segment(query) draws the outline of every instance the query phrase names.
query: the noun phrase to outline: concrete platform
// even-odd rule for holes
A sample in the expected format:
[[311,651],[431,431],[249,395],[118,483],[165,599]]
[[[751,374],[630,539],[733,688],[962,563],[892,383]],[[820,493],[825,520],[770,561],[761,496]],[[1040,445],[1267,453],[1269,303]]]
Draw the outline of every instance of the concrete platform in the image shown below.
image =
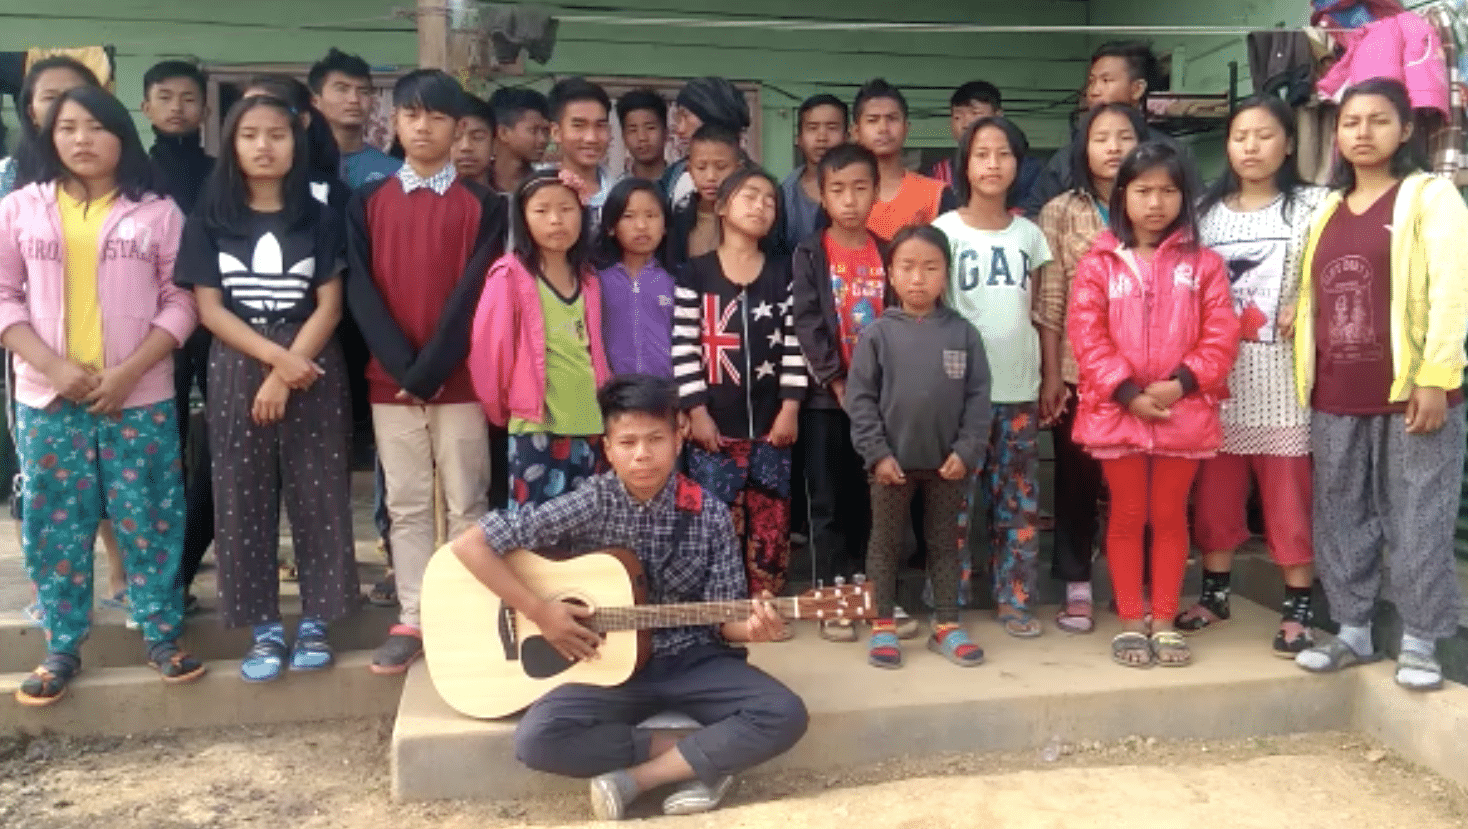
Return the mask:
[[[1359,688],[1357,675],[1313,676],[1270,654],[1269,645],[1279,617],[1262,607],[1237,599],[1232,623],[1193,640],[1196,662],[1191,668],[1138,670],[1111,663],[1108,640],[1120,627],[1104,613],[1099,631],[1086,637],[1061,634],[1050,625],[1039,640],[1017,640],[1004,635],[988,614],[973,614],[968,620],[970,633],[987,650],[987,663],[972,669],[956,668],[913,641],[905,650],[908,665],[895,672],[867,666],[863,643],[833,644],[819,639],[811,625],[801,625],[793,642],[754,647],[751,659],[801,693],[811,713],[810,731],[793,751],[771,763],[771,768],[821,769],[873,763],[905,754],[1038,749],[1054,735],[1064,740],[1114,740],[1133,735],[1167,738],[1225,738],[1352,728]],[[392,792],[398,800],[513,797],[528,791],[579,791],[584,783],[527,771],[512,756],[513,721],[477,721],[458,715],[441,702],[421,664],[408,675],[391,744]],[[1382,690],[1382,705],[1393,704],[1392,694]],[[1389,733],[1386,717],[1371,722]],[[1053,619],[1053,610],[1044,609],[1039,618]]]
[[246,683],[240,679],[238,658],[209,662],[209,673],[193,684],[171,686],[163,684],[154,670],[142,665],[141,653],[132,666],[83,671],[62,700],[47,708],[28,708],[15,703],[11,696],[27,673],[0,673],[0,733],[49,731],[78,736],[143,734],[175,729],[214,727],[227,724],[252,725],[339,719],[344,716],[389,716],[400,702],[402,678],[374,676],[369,670],[371,651],[338,652],[337,664],[331,669],[311,674],[288,674],[278,681],[262,685]]

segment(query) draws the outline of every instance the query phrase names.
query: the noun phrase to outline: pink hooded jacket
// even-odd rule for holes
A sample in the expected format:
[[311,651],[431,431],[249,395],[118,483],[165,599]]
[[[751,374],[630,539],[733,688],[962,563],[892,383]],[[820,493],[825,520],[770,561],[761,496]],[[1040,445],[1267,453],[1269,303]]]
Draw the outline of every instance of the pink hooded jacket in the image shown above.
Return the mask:
[[[197,325],[197,309],[191,292],[174,284],[173,274],[184,218],[171,199],[147,193],[140,202],[118,197],[106,218],[100,234],[97,284],[102,319],[105,366],[119,365],[137,350],[154,326],[163,329],[181,345]],[[49,348],[61,355],[67,354],[65,247],[54,182],[31,184],[0,201],[0,333],[17,324],[28,323]],[[128,409],[174,399],[173,361],[165,358],[146,370],[123,405]],[[16,401],[33,408],[45,408],[58,396],[45,374],[16,355]]]
[[1387,77],[1403,82],[1407,89],[1413,108],[1431,108],[1448,115],[1450,102],[1446,61],[1442,41],[1433,26],[1420,16],[1409,11],[1369,23],[1341,35],[1347,51],[1317,82],[1317,88],[1322,97],[1338,101],[1351,86],[1376,77]]
[[[1238,350],[1239,329],[1224,263],[1214,251],[1186,244],[1187,231],[1181,231],[1162,241],[1148,270],[1109,232],[1104,232],[1078,264],[1069,302],[1067,328],[1079,369],[1079,401],[1072,438],[1098,458],[1113,458],[1137,452],[1186,457],[1207,457],[1214,453],[1223,441],[1217,406],[1228,394],[1226,381]],[[1118,390],[1129,381],[1139,387],[1177,375],[1184,367],[1198,386],[1170,406],[1171,418],[1151,422],[1138,418],[1116,399]]]
[[[512,416],[537,423],[544,422],[546,387],[545,329],[536,280],[512,251],[491,264],[474,317],[468,363],[473,386],[490,422],[505,427]],[[599,389],[611,376],[602,341],[602,306],[599,282],[589,270],[580,278],[595,381]]]

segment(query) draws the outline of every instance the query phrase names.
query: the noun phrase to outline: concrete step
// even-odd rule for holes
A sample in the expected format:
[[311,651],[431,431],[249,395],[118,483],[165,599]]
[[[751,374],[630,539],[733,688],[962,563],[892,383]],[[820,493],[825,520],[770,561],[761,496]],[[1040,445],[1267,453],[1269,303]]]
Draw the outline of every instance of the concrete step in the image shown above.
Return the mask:
[[[1109,638],[1120,629],[1114,618],[1103,612],[1099,631],[1086,637],[1060,634],[1048,623],[1055,610],[1040,609],[1048,631],[1039,639],[1022,641],[1006,637],[986,613],[970,613],[969,631],[987,651],[988,663],[973,669],[956,668],[913,641],[905,649],[908,665],[894,672],[867,666],[864,642],[842,645],[821,641],[811,625],[800,624],[793,642],[753,647],[751,659],[802,695],[812,716],[808,733],[796,749],[770,763],[772,768],[823,769],[873,763],[912,753],[1037,750],[1055,735],[1064,740],[1117,740],[1133,734],[1163,738],[1222,738],[1351,728],[1358,680],[1350,673],[1323,677],[1306,674],[1290,662],[1269,655],[1278,614],[1239,598],[1230,624],[1193,640],[1196,662],[1191,668],[1139,670],[1115,665],[1109,658]],[[514,720],[480,721],[460,716],[442,703],[421,663],[409,673],[403,692],[391,748],[392,792],[400,800],[515,797],[529,791],[581,791],[585,783],[531,772],[514,760]]]
[[[87,669],[136,666],[143,658],[142,640],[139,632],[125,630],[125,611],[99,609],[94,611],[92,632],[80,651],[83,664]],[[239,659],[250,645],[250,631],[245,628],[227,628],[215,610],[217,599],[210,596],[201,598],[202,611],[187,617],[182,641],[188,650],[205,661]],[[397,619],[397,609],[376,607],[364,602],[358,611],[332,625],[328,636],[337,651],[371,650],[381,643],[388,629]],[[44,632],[20,618],[18,614],[11,614],[0,620],[0,673],[30,671],[46,653]],[[300,597],[283,591],[281,599],[282,618],[289,633],[300,618]],[[357,712],[345,711],[341,716],[354,716]]]
[[12,695],[26,673],[0,673],[0,733],[49,731],[76,736],[113,736],[226,725],[272,724],[337,719],[344,717],[391,715],[399,703],[403,678],[376,676],[369,671],[371,651],[338,652],[334,668],[311,674],[288,674],[272,684],[249,684],[240,679],[238,658],[208,662],[209,673],[192,684],[164,685],[155,671],[143,665],[140,655],[129,667],[85,668],[63,699],[47,708],[27,708],[13,701]]

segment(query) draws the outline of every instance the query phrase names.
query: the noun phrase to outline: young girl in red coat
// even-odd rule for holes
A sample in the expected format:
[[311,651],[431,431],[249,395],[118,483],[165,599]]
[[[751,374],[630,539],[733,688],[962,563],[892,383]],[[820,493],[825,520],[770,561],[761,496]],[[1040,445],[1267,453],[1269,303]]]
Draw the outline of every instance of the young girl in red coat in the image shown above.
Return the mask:
[[[1079,402],[1072,438],[1100,461],[1111,495],[1111,514],[1105,543],[1123,632],[1112,640],[1112,659],[1128,667],[1183,666],[1191,662],[1191,651],[1174,626],[1189,547],[1187,499],[1200,460],[1215,454],[1223,439],[1217,406],[1227,395],[1226,379],[1236,355],[1239,332],[1223,260],[1197,242],[1195,202],[1176,149],[1151,141],[1135,148],[1122,163],[1110,201],[1110,227],[1077,266],[1067,323],[1079,370]],[[1152,623],[1147,623],[1143,597],[1143,539],[1148,523],[1152,529]]]

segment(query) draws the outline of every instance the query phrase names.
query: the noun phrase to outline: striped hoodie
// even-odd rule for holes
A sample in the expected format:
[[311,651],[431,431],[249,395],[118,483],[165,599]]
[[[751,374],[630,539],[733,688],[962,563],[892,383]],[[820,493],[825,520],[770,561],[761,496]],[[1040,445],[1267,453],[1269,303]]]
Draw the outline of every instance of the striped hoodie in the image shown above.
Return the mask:
[[724,276],[716,251],[690,260],[680,273],[675,292],[672,349],[674,379],[678,385],[681,405],[687,410],[706,405],[722,437],[757,440],[768,435],[784,399],[802,400],[806,395],[807,371],[793,327],[790,261],[783,257],[767,255],[763,270],[753,283],[739,287]]

